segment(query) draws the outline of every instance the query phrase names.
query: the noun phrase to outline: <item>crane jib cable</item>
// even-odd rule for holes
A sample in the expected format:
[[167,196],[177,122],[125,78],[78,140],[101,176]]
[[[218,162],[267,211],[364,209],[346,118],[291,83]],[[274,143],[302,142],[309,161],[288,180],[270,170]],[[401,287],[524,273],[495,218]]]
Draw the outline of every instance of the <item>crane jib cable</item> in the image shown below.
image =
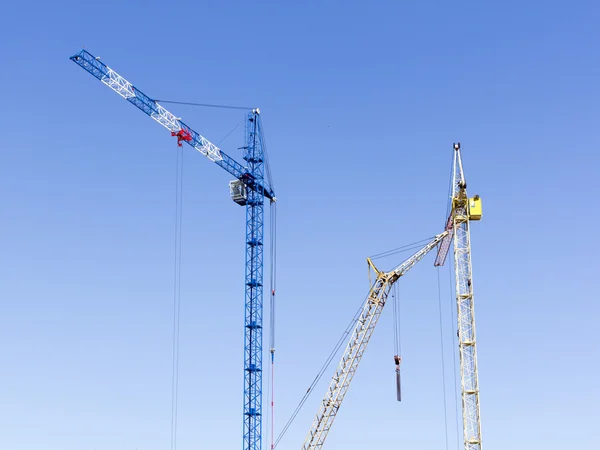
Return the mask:
[[440,339],[441,362],[442,370],[443,401],[444,411],[445,439],[445,446],[446,450],[448,450],[449,446],[448,426],[447,407],[447,397],[446,388],[445,369],[444,346],[443,320],[442,309],[441,289],[440,274],[440,269],[438,266],[437,275],[438,297],[439,323]]
[[397,401],[401,401],[401,376],[400,372],[401,356],[402,352],[401,348],[400,319],[400,301],[398,284],[394,284],[392,290],[393,317],[394,339],[394,362],[396,366],[395,372],[396,374],[396,393]]
[[[455,417],[456,439],[456,446],[459,447],[460,439],[460,432],[461,432],[459,420],[460,413],[459,408],[458,380],[457,377],[457,346],[453,345],[453,368],[454,380],[453,378],[454,386]],[[449,313],[450,311],[450,321],[452,325],[452,335],[456,337],[458,333],[457,326],[457,321],[455,318],[453,311],[455,311],[454,286],[453,284],[452,273],[453,260],[451,258],[448,266],[449,282],[450,304]]]
[[343,345],[346,343],[346,337],[351,333],[354,326],[358,320],[363,309],[364,303],[368,297],[368,294],[362,301],[360,306],[342,334],[338,340],[310,385],[294,411],[283,428],[276,440],[273,448],[276,448],[279,443],[284,436],[295,419],[318,383]]
[[154,99],[155,102],[160,103],[177,104],[189,106],[206,107],[217,108],[242,110],[249,111],[256,109],[251,107],[237,106],[224,105],[214,104],[209,104],[190,102],[175,101],[167,100],[162,100]]
[[174,255],[173,310],[172,362],[172,390],[171,394],[172,398],[171,407],[171,450],[176,450],[177,446],[178,404],[178,387],[179,379],[178,375],[179,367],[180,311],[181,289],[181,263],[182,241],[182,211],[183,189],[183,152],[178,145],[176,152],[175,202],[175,232]]
[[[277,267],[276,264],[277,255],[276,250],[276,225],[277,221],[276,214],[276,203],[271,201],[270,206],[270,293],[270,345],[271,365],[270,402],[271,410],[270,437],[271,441],[270,448],[274,450],[274,409],[275,405],[274,398],[274,380],[275,370],[274,366],[275,358],[275,332],[276,284]],[[267,420],[267,427],[269,425]]]
[[221,145],[224,140],[228,138],[231,134],[237,130],[241,124],[245,122],[246,118],[244,117],[236,126],[232,128],[232,130],[227,133],[222,139],[218,141],[216,145],[219,146]]
[[370,256],[370,259],[373,260],[383,258],[389,256],[395,255],[395,254],[420,248],[421,248],[423,243],[431,241],[435,236],[431,236],[431,237],[424,239],[399,247],[392,249]]

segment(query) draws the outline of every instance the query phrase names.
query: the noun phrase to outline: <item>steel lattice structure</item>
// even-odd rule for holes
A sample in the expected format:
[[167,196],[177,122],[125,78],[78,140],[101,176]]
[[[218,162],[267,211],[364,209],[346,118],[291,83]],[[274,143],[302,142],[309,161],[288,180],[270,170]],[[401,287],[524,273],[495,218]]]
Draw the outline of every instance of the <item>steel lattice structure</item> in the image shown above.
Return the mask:
[[434,265],[439,266],[443,265],[448,254],[452,237],[454,239],[455,288],[456,294],[461,386],[461,392],[463,419],[463,437],[465,450],[481,450],[481,426],[478,377],[474,304],[470,236],[470,221],[481,219],[480,204],[478,210],[473,209],[480,203],[479,197],[469,198],[466,191],[467,184],[464,174],[460,149],[460,143],[454,145],[453,167],[451,201],[451,211],[446,224],[447,236],[441,243]]
[[[474,308],[469,224],[471,220],[481,220],[481,202],[479,196],[468,198],[460,151],[460,144],[455,144],[454,149],[451,202],[451,212],[446,222],[445,231],[434,239],[410,258],[392,271],[387,273],[378,271],[368,258],[368,262],[377,274],[377,279],[373,284],[330,385],[301,450],[320,450],[333,423],[381,314],[392,285],[430,251],[439,244],[438,252],[434,264],[441,267],[444,263],[454,237],[455,271],[461,382],[464,440],[464,450],[481,450],[481,430]],[[399,371],[399,357],[396,362]]]
[[437,246],[449,232],[446,231],[439,235],[408,259],[391,271],[383,272],[377,270],[369,258],[368,262],[378,275],[372,286],[352,333],[349,341],[310,430],[303,445],[301,450],[314,450],[321,449],[338,412],[380,317],[393,284],[406,273],[429,252]]
[[[246,242],[245,309],[244,376],[245,380],[244,399],[244,428],[243,433],[244,449],[255,450],[261,450],[262,384],[262,361],[263,277],[263,223],[264,213],[263,209],[264,199],[262,194],[252,189],[248,191],[246,207]],[[249,117],[246,123],[246,145],[244,156],[255,182],[262,186],[264,178],[264,167],[262,141],[260,135],[260,124],[259,115]]]
[[470,224],[469,203],[459,144],[455,144],[453,167],[452,217],[454,233],[454,254],[459,347],[463,420],[464,445],[466,450],[481,450],[481,427],[478,378],[474,305],[469,222]]
[[246,123],[246,141],[243,158],[246,162],[246,167],[234,160],[205,138],[185,124],[181,120],[86,50],[82,50],[70,59],[171,132],[171,135],[177,137],[179,145],[185,142],[232,175],[237,179],[230,183],[233,200],[246,207],[245,298],[244,386],[244,419],[243,450],[261,450],[262,414],[262,331],[263,299],[263,251],[264,205],[265,197],[272,202],[276,200],[274,191],[264,178],[264,139],[261,127],[260,111],[255,109],[248,113]]

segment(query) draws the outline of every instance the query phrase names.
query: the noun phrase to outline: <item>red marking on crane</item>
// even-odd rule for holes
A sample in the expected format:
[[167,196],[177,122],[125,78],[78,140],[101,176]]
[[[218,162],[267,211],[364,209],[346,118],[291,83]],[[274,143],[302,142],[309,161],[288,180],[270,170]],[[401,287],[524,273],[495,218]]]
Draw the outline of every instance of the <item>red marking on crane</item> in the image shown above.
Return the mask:
[[177,136],[178,140],[178,146],[182,147],[182,141],[185,141],[190,142],[192,139],[191,133],[189,131],[182,129],[181,129],[177,132],[171,132],[172,137],[173,136]]

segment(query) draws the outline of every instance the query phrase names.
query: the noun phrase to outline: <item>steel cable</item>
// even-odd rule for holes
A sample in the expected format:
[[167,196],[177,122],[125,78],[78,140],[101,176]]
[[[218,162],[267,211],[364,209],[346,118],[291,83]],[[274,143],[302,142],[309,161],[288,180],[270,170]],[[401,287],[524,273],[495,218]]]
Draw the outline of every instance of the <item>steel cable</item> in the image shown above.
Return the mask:
[[176,450],[177,446],[178,399],[179,343],[180,333],[181,265],[182,241],[182,211],[183,189],[183,150],[178,145],[176,153],[175,224],[174,265],[173,311],[172,361],[172,389],[171,394],[172,398],[171,407],[171,450]]

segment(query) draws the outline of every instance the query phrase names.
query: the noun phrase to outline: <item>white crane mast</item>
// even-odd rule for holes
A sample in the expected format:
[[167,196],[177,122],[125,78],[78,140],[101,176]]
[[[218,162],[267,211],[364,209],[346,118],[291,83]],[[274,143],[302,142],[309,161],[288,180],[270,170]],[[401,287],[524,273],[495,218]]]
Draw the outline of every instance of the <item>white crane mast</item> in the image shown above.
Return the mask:
[[302,447],[302,450],[314,450],[321,449],[349,387],[371,337],[382,311],[391,288],[396,281],[407,272],[442,240],[449,233],[445,231],[437,236],[420,250],[393,270],[388,272],[379,272],[368,258],[369,265],[375,270],[377,277],[371,288],[360,315],[353,330],[349,341],[311,428]]
[[451,215],[454,234],[454,254],[457,310],[460,363],[464,445],[465,450],[481,450],[481,426],[477,358],[471,255],[469,221],[481,219],[481,204],[478,195],[470,199],[467,194],[460,150],[460,144],[454,144],[452,192],[452,210]]

